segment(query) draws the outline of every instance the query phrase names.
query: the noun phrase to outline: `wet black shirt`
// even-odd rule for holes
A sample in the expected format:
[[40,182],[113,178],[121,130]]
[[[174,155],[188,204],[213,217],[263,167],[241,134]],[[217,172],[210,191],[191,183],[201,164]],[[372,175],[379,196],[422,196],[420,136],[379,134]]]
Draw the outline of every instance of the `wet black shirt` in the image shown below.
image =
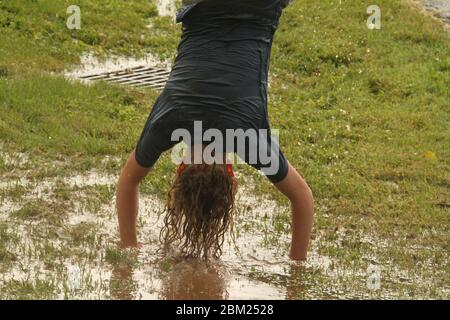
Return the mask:
[[[182,34],[178,49],[178,53],[166,86],[156,101],[140,139],[136,153],[138,162],[146,166],[152,166],[162,152],[172,147],[176,142],[170,141],[171,133],[178,128],[185,128],[193,132],[193,121],[202,121],[204,130],[215,128],[225,132],[226,129],[270,129],[267,111],[267,83],[273,37],[278,26],[280,17],[289,0],[208,0],[183,7],[177,14],[176,22],[182,22]],[[287,171],[286,161],[281,153],[282,167],[278,176],[268,177],[273,181],[283,178]]]

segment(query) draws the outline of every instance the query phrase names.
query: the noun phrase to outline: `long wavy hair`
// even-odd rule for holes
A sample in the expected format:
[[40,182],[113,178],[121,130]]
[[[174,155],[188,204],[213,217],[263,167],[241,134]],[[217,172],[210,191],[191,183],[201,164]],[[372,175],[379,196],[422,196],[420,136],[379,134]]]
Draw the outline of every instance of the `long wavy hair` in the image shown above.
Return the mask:
[[[210,257],[217,258],[222,254],[222,247],[225,235],[228,231],[233,229],[234,203],[237,186],[236,178],[230,177],[222,167],[217,165],[197,164],[188,165],[180,174],[176,176],[169,192],[165,208],[164,226],[161,230],[160,237],[166,248],[176,244],[182,255],[187,257],[202,258],[206,260]],[[233,241],[235,234],[231,231]]]

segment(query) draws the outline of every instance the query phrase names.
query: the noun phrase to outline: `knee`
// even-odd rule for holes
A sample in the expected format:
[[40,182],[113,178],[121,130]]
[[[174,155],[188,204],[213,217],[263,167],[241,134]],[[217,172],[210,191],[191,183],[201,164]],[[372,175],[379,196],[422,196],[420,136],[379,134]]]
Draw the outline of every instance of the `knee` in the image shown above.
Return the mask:
[[306,182],[304,180],[304,184],[302,185],[301,190],[303,193],[305,195],[312,200],[313,200],[313,194],[312,190]]
[[311,189],[304,179],[299,179],[297,186],[293,189],[291,194],[289,198],[292,202],[299,201],[297,200],[302,199],[304,202],[306,198],[308,201],[313,201],[313,193]]
[[311,189],[307,183],[293,167],[289,165],[289,169],[287,177],[280,183],[275,185],[283,192],[292,203],[310,201],[308,202],[313,202],[313,193]]

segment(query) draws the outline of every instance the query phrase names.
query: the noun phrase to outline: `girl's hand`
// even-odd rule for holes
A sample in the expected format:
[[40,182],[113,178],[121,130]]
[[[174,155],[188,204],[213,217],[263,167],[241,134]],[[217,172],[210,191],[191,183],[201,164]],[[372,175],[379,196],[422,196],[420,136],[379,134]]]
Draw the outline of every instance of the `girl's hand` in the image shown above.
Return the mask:
[[129,244],[124,243],[121,241],[120,241],[116,244],[122,249],[127,249],[132,248],[139,249],[143,247],[144,246],[140,243],[127,243]]
[[297,254],[293,252],[291,252],[289,256],[290,259],[296,261],[306,261],[306,256],[304,256]]

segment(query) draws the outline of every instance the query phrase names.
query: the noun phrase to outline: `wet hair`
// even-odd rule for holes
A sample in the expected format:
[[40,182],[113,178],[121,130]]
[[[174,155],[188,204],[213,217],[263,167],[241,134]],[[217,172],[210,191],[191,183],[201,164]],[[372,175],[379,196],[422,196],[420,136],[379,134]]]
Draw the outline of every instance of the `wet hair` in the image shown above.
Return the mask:
[[160,237],[166,248],[172,245],[177,245],[182,255],[187,257],[202,258],[206,260],[210,257],[217,258],[222,254],[222,248],[224,237],[228,230],[233,228],[234,203],[237,184],[235,179],[229,176],[222,166],[202,164],[193,164],[186,167],[175,179],[169,192],[165,208],[164,226],[161,230]]

